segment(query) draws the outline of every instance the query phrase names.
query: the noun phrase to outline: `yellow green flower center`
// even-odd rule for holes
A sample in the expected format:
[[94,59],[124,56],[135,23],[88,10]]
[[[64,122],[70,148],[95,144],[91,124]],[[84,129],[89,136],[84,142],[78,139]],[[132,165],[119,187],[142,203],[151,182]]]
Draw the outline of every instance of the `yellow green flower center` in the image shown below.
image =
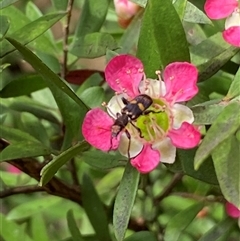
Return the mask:
[[139,116],[135,123],[138,128],[139,128],[140,132],[142,138],[149,142],[155,141],[164,137],[165,137],[166,133],[169,129],[170,121],[169,115],[166,104],[161,100],[157,99],[153,99],[153,103],[150,108],[147,109],[147,114]]

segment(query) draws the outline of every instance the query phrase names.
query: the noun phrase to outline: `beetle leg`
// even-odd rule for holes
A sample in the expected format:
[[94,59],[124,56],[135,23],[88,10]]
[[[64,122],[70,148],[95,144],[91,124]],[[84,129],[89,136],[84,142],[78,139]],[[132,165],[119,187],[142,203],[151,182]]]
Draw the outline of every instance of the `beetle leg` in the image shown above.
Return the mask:
[[144,138],[142,134],[141,129],[136,126],[131,120],[130,122],[135,129],[137,129],[137,131],[138,131],[141,138]]
[[131,136],[127,129],[125,129],[125,131],[126,135],[129,140],[127,152],[128,152],[128,157],[130,160],[130,150],[131,140]]

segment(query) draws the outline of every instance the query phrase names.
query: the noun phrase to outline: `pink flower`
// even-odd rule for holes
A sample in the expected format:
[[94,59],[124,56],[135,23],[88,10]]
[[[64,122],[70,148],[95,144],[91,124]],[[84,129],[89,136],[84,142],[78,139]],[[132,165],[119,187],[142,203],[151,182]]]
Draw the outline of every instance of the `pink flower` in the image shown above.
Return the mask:
[[[200,133],[192,124],[194,120],[192,111],[184,105],[177,103],[190,100],[199,91],[196,84],[198,73],[196,67],[189,63],[185,62],[176,62],[168,65],[163,72],[164,83],[161,79],[160,72],[156,71],[159,79],[147,79],[143,71],[143,65],[141,61],[135,57],[128,55],[120,55],[113,58],[106,67],[105,72],[106,81],[109,85],[116,93],[111,99],[107,105],[108,114],[99,108],[93,109],[88,112],[84,120],[82,128],[83,135],[88,142],[93,146],[101,150],[105,151],[118,149],[121,154],[131,159],[131,164],[138,169],[139,172],[146,173],[151,171],[158,166],[159,162],[170,163],[175,162],[176,148],[186,149],[195,147],[199,144],[201,137]],[[121,116],[121,111],[125,106],[122,100],[123,96],[126,100],[130,101],[141,94],[149,95],[153,102],[147,110],[148,112],[139,116],[136,120],[126,123],[125,127],[116,137],[113,135],[112,128],[117,118]]]
[[231,203],[227,202],[225,206],[227,214],[231,217],[236,218],[240,218],[240,209],[239,209]]
[[9,164],[8,166],[7,164],[7,171],[14,174],[20,174],[21,172],[19,169],[14,166]]
[[238,0],[206,0],[205,6],[204,6],[206,14],[207,14],[209,18],[214,19],[219,19],[226,18],[225,27],[225,31],[223,31],[223,37],[225,41],[234,46],[239,47],[240,47],[240,11],[239,4]]
[[116,13],[118,17],[118,19],[119,25],[125,28],[126,28],[135,14],[140,10],[140,6],[128,0],[114,0],[114,4]]

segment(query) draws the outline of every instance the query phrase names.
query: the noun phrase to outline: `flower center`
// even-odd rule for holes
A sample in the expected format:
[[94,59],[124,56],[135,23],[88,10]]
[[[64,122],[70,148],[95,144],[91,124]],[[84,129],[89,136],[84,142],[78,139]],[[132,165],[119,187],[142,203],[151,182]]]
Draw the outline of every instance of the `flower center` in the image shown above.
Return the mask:
[[147,110],[144,115],[139,116],[134,124],[135,124],[138,129],[139,127],[139,130],[135,129],[134,133],[138,132],[138,136],[142,138],[142,142],[144,140],[151,143],[155,142],[156,140],[160,140],[164,138],[165,137],[170,125],[170,119],[169,110],[167,109],[167,105],[160,99],[153,99],[153,104]]

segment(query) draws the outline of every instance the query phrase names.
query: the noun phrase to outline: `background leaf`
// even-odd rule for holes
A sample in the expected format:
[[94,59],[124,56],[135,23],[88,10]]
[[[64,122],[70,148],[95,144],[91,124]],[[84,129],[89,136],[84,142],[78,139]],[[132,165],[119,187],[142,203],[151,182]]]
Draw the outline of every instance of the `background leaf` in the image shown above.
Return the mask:
[[119,188],[116,198],[114,206],[113,220],[114,232],[117,240],[119,241],[123,240],[126,232],[132,209],[135,199],[140,175],[136,169],[128,162],[125,169]]
[[82,183],[81,188],[82,186],[83,200],[83,206],[95,231],[97,236],[100,241],[110,241],[111,239],[109,234],[107,218],[103,205],[96,191],[90,178],[85,174],[83,177]]
[[229,202],[233,204],[240,209],[240,173],[239,152],[240,148],[239,142],[233,134],[226,139],[218,145],[218,147],[214,150],[212,154],[214,165],[219,182],[221,190],[224,196]]
[[198,169],[201,164],[210,154],[220,143],[226,139],[239,128],[240,124],[240,118],[239,105],[237,102],[233,102],[224,108],[224,109],[214,122],[213,124],[208,131],[207,134],[200,145],[196,153],[194,164],[195,168]]
[[183,28],[181,22],[177,13],[175,9],[170,0],[157,1],[153,0],[149,0],[143,17],[139,40],[138,44],[137,57],[141,59],[144,65],[144,70],[147,76],[152,78],[156,77],[155,72],[156,70],[163,69],[168,64],[175,61],[190,61],[188,46]]

